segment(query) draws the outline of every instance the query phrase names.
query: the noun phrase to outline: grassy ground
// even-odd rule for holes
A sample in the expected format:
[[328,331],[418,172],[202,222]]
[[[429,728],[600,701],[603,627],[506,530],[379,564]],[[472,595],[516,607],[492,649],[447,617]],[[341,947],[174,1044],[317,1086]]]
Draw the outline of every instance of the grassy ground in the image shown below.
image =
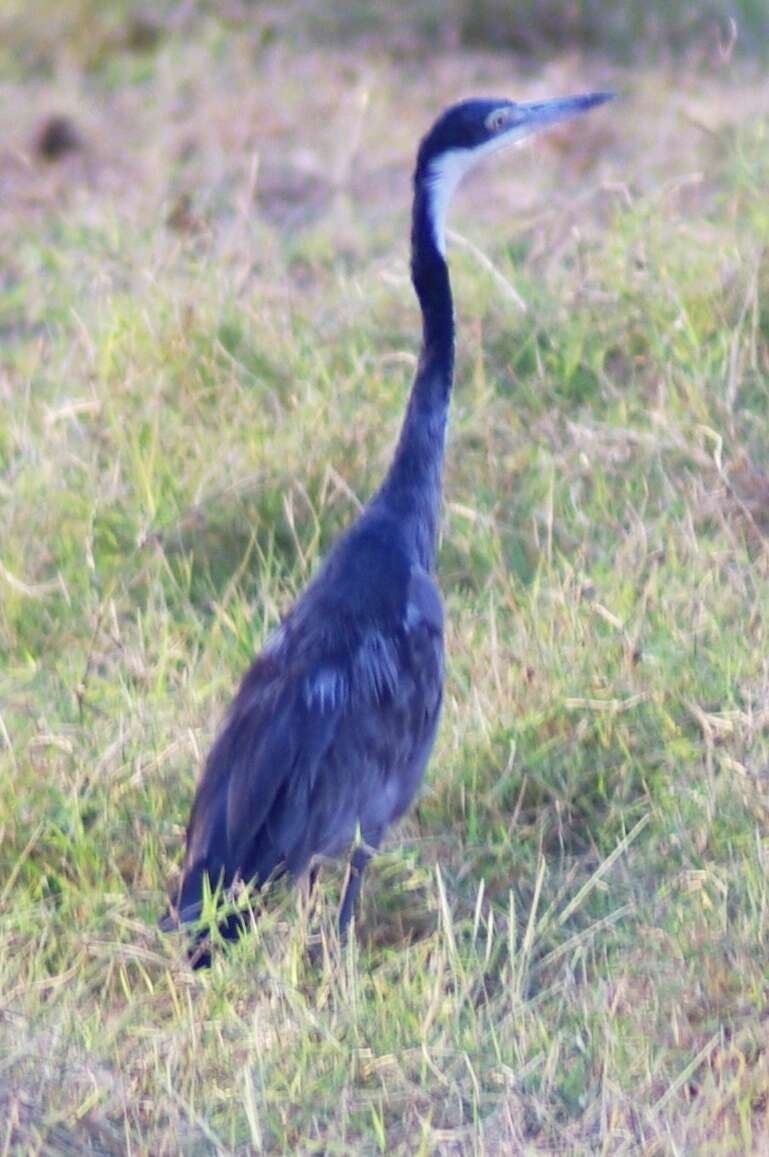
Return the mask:
[[[765,314],[769,95],[725,59],[706,75],[661,67],[617,75],[598,62],[561,58],[534,76],[515,57],[446,49],[436,56],[309,48],[240,18],[227,23],[172,12],[162,37],[126,24],[116,6],[92,60],[85,20],[37,71],[8,72],[0,104],[0,862],[0,1145],[4,1152],[191,1153],[765,1153],[769,1144],[768,968],[769,746],[769,327]],[[196,771],[242,668],[386,464],[414,366],[418,320],[407,277],[408,174],[416,138],[443,101],[468,93],[552,94],[613,82],[624,100],[488,169],[462,194],[451,223],[460,346],[439,573],[448,608],[448,690],[440,733],[422,800],[369,873],[356,943],[340,954],[332,929],[340,876],[327,873],[316,924],[299,919],[294,895],[276,892],[254,935],[200,977],[154,925],[179,854]],[[52,112],[70,116],[81,146],[52,161],[40,156],[42,124]]]

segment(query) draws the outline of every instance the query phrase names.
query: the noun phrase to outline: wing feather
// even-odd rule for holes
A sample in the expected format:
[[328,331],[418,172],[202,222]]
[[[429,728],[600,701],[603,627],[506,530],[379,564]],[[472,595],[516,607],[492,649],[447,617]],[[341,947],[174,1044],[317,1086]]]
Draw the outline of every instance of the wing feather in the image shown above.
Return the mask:
[[[441,700],[442,670],[442,608],[437,588],[428,572],[382,550],[376,537],[365,548],[376,557],[376,565],[359,546],[354,566],[381,593],[379,606],[370,596],[364,616],[355,594],[340,599],[339,583],[312,584],[248,671],[210,753],[199,784],[189,824],[183,880],[178,907],[182,920],[197,916],[206,873],[213,885],[230,886],[238,877],[263,883],[274,874],[303,872],[314,854],[335,854],[354,836],[355,826],[366,824],[375,839],[408,805],[419,783],[433,739]],[[386,582],[372,582],[378,567]]]

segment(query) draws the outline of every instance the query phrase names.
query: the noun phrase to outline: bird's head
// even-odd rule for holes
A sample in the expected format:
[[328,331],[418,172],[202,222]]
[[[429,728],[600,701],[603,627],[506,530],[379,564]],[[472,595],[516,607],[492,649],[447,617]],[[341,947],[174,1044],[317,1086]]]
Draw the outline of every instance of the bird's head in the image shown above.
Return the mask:
[[428,208],[435,240],[440,252],[444,252],[445,217],[449,201],[462,177],[484,157],[522,140],[549,126],[579,115],[611,98],[614,94],[607,92],[595,92],[587,94],[519,104],[510,100],[476,99],[465,100],[446,109],[420,143],[414,180],[424,187],[428,196]]

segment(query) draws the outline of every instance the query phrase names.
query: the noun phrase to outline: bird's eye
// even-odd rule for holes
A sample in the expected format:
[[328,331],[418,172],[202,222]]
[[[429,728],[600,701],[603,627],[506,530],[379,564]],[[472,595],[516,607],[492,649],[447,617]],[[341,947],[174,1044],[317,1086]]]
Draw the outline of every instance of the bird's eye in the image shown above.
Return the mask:
[[498,109],[492,112],[487,119],[487,126],[491,132],[498,132],[508,123],[508,110],[504,109]]

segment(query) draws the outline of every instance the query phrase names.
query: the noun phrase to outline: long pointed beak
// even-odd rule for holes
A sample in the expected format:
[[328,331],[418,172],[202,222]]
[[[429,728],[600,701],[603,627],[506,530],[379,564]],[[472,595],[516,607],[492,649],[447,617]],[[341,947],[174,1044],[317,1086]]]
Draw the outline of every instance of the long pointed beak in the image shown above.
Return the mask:
[[534,132],[541,128],[570,119],[612,99],[615,94],[609,91],[599,91],[591,93],[542,101],[520,103],[517,107],[515,126],[511,123],[511,131],[514,127],[521,131]]

